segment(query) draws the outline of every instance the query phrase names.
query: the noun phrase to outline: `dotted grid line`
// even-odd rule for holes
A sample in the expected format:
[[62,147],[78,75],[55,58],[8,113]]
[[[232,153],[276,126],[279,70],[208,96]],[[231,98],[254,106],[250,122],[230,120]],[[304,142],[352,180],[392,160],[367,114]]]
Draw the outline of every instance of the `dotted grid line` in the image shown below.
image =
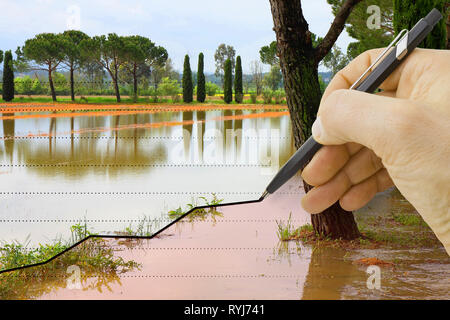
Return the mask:
[[[223,278],[227,279],[238,278],[252,278],[257,279],[263,278],[270,279],[291,278],[296,278],[305,276],[303,275],[297,275],[293,274],[289,275],[269,275],[265,274],[253,275],[226,274],[206,275],[145,275],[133,275],[121,274],[119,278],[180,278],[185,278],[189,279],[200,278],[206,279]],[[45,278],[55,278],[66,279],[66,277],[58,275],[52,275],[48,274]],[[35,277],[42,278],[42,276],[38,275],[24,275],[24,278],[34,279]]]
[[210,108],[206,107],[200,110],[195,108],[155,108],[143,106],[141,107],[119,108],[94,108],[96,107],[88,108],[71,109],[67,108],[55,108],[46,105],[33,107],[31,105],[28,109],[24,108],[6,107],[0,105],[0,112],[5,113],[30,112],[55,112],[64,111],[68,112],[73,111],[81,112],[92,111],[98,112],[103,111],[110,111],[114,112],[121,111],[128,111],[132,112],[137,111],[150,111],[173,112],[200,111],[243,111],[287,111],[286,107],[257,108],[239,108],[235,109],[215,108]]
[[[179,137],[157,136],[141,136],[137,137],[129,136],[116,136],[118,137],[110,136],[73,136],[75,137],[67,136],[24,136],[20,137],[10,136],[6,136],[4,137],[0,137],[0,140],[5,139],[3,140],[10,139],[43,139],[48,140],[49,138],[56,139],[68,139],[66,140],[73,139],[150,139],[161,140],[165,139],[176,140],[184,140],[184,137]],[[291,137],[281,137],[263,136],[249,137],[251,136],[239,137],[241,138],[255,140],[264,139],[262,140],[280,139],[291,139]],[[223,139],[225,138],[211,137],[203,137],[202,140],[212,140]],[[192,136],[191,139],[197,139],[201,137]]]
[[0,164],[0,167],[272,167],[269,165],[246,164]]
[[[83,84],[108,84],[113,84],[115,83],[111,80],[97,81],[84,80],[82,81],[73,81],[74,85]],[[68,85],[68,81],[64,80],[65,81],[61,81],[53,80],[53,84],[58,85]],[[36,79],[36,78],[32,81],[36,81],[42,84],[49,84],[49,80]],[[124,81],[117,81],[117,84],[126,85],[130,85],[130,82]],[[110,95],[110,97],[115,99],[115,95]],[[243,95],[250,95],[250,93],[246,93]],[[4,82],[0,80],[0,85]],[[91,95],[87,95],[88,98]],[[95,97],[97,96],[93,95],[91,96]],[[140,95],[143,96],[148,96],[146,95]],[[217,94],[220,95],[220,93]],[[152,95],[147,95],[150,96]]]
[[[113,223],[136,222],[142,222],[142,220],[132,219],[0,219],[0,223],[68,223],[79,222],[102,223]],[[210,223],[221,222],[238,223],[247,222],[256,223],[269,223],[287,220],[289,219],[219,219],[217,220],[199,220],[195,222]],[[145,222],[170,222],[174,220],[172,219],[160,218],[162,219],[153,219],[145,220]],[[303,220],[291,220],[289,221],[296,222],[300,222]]]
[[[172,251],[176,250],[187,251],[191,251],[195,250],[204,251],[256,251],[277,250],[274,248],[260,248],[256,247],[240,248],[239,247],[233,248],[224,247],[210,248],[195,247],[187,248],[153,248],[149,247],[125,248],[116,248],[112,245],[113,246],[94,246],[93,249],[103,249],[107,248],[118,252],[122,251],[139,250],[148,250],[165,251],[163,250]],[[19,250],[24,251],[31,251],[41,249],[38,247],[28,247],[26,248],[19,248]],[[295,254],[299,252],[296,250],[288,250],[283,252]],[[0,247],[0,250],[4,248],[5,247]]]
[[[164,192],[160,192],[142,191],[143,192],[135,191],[91,191],[93,192],[85,191],[0,191],[0,195],[188,195],[209,194],[213,193],[225,195],[259,195],[262,193],[260,192],[213,192],[209,191],[205,192],[172,192],[168,191]],[[289,195],[299,195],[303,193],[283,193],[281,192],[276,194]]]

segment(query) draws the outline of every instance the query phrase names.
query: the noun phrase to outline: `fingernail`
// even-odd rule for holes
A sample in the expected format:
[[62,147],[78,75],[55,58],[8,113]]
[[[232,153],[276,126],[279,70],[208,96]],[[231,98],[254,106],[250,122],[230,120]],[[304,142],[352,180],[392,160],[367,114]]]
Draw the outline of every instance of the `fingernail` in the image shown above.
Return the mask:
[[323,131],[320,116],[317,116],[317,117],[312,126],[312,134],[315,139],[320,139],[321,136]]

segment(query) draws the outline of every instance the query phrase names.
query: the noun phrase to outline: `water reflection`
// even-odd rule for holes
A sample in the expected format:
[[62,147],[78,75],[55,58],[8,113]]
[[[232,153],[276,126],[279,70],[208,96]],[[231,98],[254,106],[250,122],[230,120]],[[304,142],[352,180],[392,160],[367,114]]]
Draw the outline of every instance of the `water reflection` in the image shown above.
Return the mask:
[[[4,170],[0,182],[0,240],[9,243],[14,239],[22,243],[29,239],[31,247],[42,243],[51,243],[55,238],[66,238],[71,225],[84,220],[94,233],[115,233],[125,230],[130,223],[138,223],[144,217],[168,223],[171,219],[166,219],[168,211],[195,202],[201,197],[211,198],[213,192],[224,202],[248,200],[258,198],[279,167],[271,167],[270,157],[276,156],[281,160],[273,162],[281,165],[292,154],[289,119],[285,114],[251,110],[199,110],[114,114],[103,116],[79,116],[75,111],[67,112],[65,117],[53,110],[35,117],[28,113],[2,113],[3,142],[0,146],[0,163]],[[271,137],[272,128],[279,131],[277,136]],[[272,150],[275,144],[279,146],[279,153]]]
[[[13,119],[6,119],[2,120],[3,126],[3,135],[4,137],[8,137],[8,139],[4,139],[4,150],[6,154],[9,159],[9,163],[13,164],[13,158],[14,144],[15,138],[14,140],[15,132],[15,120]],[[3,115],[12,115],[14,114],[9,114],[7,113]]]
[[[193,126],[192,119],[193,121],[193,113],[192,111],[182,112],[183,127],[182,125],[183,131],[184,150],[185,160],[188,160],[191,147],[191,142]],[[198,139],[199,141],[202,139]]]
[[84,291],[91,290],[101,293],[105,290],[111,291],[111,285],[122,286],[120,275],[139,268],[139,264],[132,260],[115,256],[114,251],[114,247],[110,246],[111,242],[98,238],[88,240],[70,251],[66,252],[52,261],[44,265],[37,268],[29,268],[0,274],[0,299],[35,299],[45,294],[51,293],[63,288],[64,289],[79,291],[80,288]]
[[338,300],[342,298],[342,293],[346,286],[354,282],[364,282],[367,278],[365,273],[357,268],[352,262],[344,260],[345,251],[334,248],[328,248],[317,248],[311,251],[311,259],[309,264],[309,268],[303,288],[303,292],[302,299],[307,300],[327,299],[328,300]]

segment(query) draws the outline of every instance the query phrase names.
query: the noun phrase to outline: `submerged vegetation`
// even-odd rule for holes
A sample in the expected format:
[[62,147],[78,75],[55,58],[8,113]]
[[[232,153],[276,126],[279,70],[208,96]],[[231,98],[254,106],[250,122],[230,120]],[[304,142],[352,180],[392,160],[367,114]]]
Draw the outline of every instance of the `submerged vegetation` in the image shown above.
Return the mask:
[[135,228],[131,222],[128,228],[127,226],[123,232],[116,232],[117,235],[136,236],[145,237],[149,237],[152,235],[161,228],[161,219],[151,219],[150,217],[146,217],[144,216],[137,224]]
[[442,246],[432,231],[413,207],[394,189],[389,195],[391,203],[390,209],[379,212],[374,210],[369,206],[361,210],[355,216],[358,227],[361,232],[361,237],[357,239],[353,240],[331,239],[327,237],[316,233],[310,224],[298,227],[293,227],[290,214],[286,223],[279,221],[277,223],[278,227],[277,234],[280,241],[299,241],[317,246],[327,246],[347,248],[377,248],[381,247],[396,248],[415,248],[419,247],[426,248],[438,247]]
[[[0,274],[0,299],[27,299],[37,297],[57,287],[66,287],[68,279],[71,275],[68,268],[75,265],[80,268],[81,283],[90,280],[89,287],[97,287],[100,291],[103,286],[108,286],[108,282],[120,280],[117,275],[141,267],[135,261],[126,261],[122,258],[115,256],[113,248],[107,244],[105,239],[99,238],[91,238],[44,265],[7,272]],[[0,262],[0,270],[8,269],[43,262],[62,252],[70,247],[71,242],[66,243],[59,240],[51,244],[41,245],[37,248],[29,248],[25,245],[16,243],[3,245],[1,249]],[[71,227],[72,237],[72,243],[82,240],[91,234],[87,229],[86,225],[78,224]],[[95,275],[94,282],[90,275]],[[52,285],[48,286],[49,281]],[[44,282],[46,285],[41,286]]]
[[307,236],[309,236],[311,232],[314,232],[312,226],[313,225],[308,224],[295,228],[292,223],[292,213],[290,213],[288,219],[286,223],[279,221],[276,222],[278,228],[277,233],[279,240],[283,241],[296,240],[306,240]]
[[[193,221],[198,219],[203,220],[210,216],[213,218],[223,215],[214,207],[223,202],[223,199],[218,199],[216,193],[211,193],[213,199],[209,200],[205,197],[198,197],[205,203],[202,205],[210,208],[199,208],[195,210],[187,217],[189,221]],[[187,204],[187,209],[183,211],[182,207],[178,207],[177,209],[169,211],[168,216],[172,219],[176,219],[182,216],[194,208],[200,205],[196,202]]]
[[[0,270],[8,270],[23,266],[27,266],[44,262],[54,257],[69,248],[76,243],[95,234],[89,231],[86,223],[79,223],[70,227],[71,236],[69,241],[57,240],[50,244],[40,244],[35,248],[28,248],[29,241],[23,244],[17,242],[7,243],[2,243],[0,250]],[[89,265],[92,267],[99,267],[103,270],[108,270],[113,271],[119,268],[128,269],[136,266],[132,263],[125,262],[120,258],[113,257],[113,253],[105,244],[105,240],[101,238],[92,237],[44,266],[36,268],[36,274],[46,273],[40,269],[52,269],[61,265],[65,265],[69,262],[78,264]],[[136,236],[150,237],[161,228],[161,223],[162,219],[154,219],[144,216],[135,226],[131,223],[124,231],[116,232],[117,235]],[[197,209],[189,215],[189,222],[198,219],[204,219],[210,216],[214,217],[222,214],[213,207],[220,204],[223,200],[218,198],[216,194],[212,192],[212,198],[198,197],[203,201],[205,206],[211,208],[201,208]],[[198,206],[197,201],[187,205],[187,210],[184,211],[180,206],[178,209],[169,211],[167,215],[170,219],[175,219]]]

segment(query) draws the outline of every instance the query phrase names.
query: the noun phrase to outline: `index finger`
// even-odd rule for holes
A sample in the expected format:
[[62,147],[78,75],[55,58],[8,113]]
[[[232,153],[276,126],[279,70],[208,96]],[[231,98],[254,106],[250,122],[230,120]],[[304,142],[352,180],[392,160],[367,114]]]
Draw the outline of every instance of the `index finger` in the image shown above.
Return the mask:
[[[336,74],[328,85],[322,97],[322,101],[326,99],[333,91],[341,89],[349,89],[354,82],[363,74],[382,52],[385,48],[380,48],[369,50],[364,52],[354,59],[344,68]],[[382,84],[379,88],[389,91],[393,91],[397,89],[397,86],[400,79],[401,70],[398,67]]]

